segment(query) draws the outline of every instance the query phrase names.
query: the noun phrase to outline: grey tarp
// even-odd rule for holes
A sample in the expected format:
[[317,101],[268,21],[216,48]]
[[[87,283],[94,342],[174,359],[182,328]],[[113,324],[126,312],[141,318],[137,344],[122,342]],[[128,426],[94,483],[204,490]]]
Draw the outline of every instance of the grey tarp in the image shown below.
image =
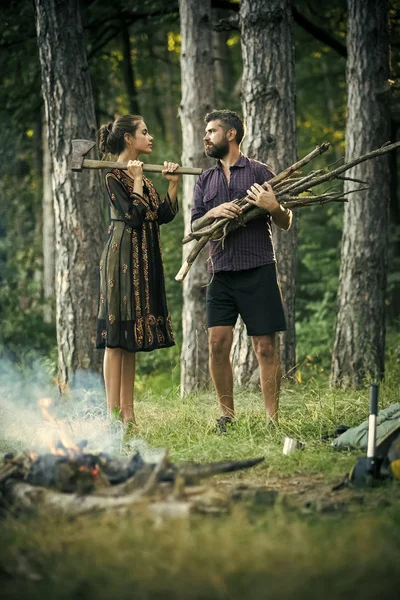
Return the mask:
[[[387,451],[386,442],[392,439],[391,433],[395,434],[396,430],[400,433],[400,403],[395,403],[386,408],[379,411],[377,418],[377,432],[376,437],[377,455],[384,455]],[[363,450],[367,450],[368,430],[368,418],[358,426],[351,428],[346,431],[338,437],[332,442],[332,446],[337,449],[357,448]]]

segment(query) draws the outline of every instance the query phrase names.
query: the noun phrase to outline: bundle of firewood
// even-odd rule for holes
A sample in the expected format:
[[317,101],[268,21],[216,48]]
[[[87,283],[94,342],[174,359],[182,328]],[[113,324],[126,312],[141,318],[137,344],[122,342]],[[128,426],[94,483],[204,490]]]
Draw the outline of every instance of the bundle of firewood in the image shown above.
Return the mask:
[[[392,144],[387,144],[378,149],[354,159],[331,171],[329,167],[313,171],[302,177],[300,169],[329,148],[330,143],[324,143],[299,161],[295,163],[268,181],[272,187],[278,201],[283,207],[292,209],[331,202],[346,202],[348,194],[365,190],[369,187],[367,183],[358,179],[343,176],[343,173],[360,163],[386,153],[399,147],[400,141]],[[242,214],[237,218],[233,219],[221,218],[213,219],[205,215],[194,223],[193,231],[182,240],[185,244],[197,239],[197,242],[192,249],[175,278],[178,281],[183,281],[200,252],[210,240],[218,240],[222,245],[226,235],[242,226],[245,226],[247,222],[263,215],[265,211],[248,202],[248,196],[233,201],[242,208]],[[339,191],[331,191],[315,195],[310,191],[313,187],[334,180],[339,181],[350,180],[363,186],[347,192]]]

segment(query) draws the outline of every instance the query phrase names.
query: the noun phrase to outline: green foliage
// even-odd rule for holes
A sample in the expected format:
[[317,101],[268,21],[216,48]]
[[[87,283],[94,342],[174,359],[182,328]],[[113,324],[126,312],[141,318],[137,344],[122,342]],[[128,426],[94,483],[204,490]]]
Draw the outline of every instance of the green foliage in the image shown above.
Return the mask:
[[[298,140],[299,156],[308,153],[312,147],[325,141],[331,141],[333,150],[322,157],[324,167],[344,153],[344,138],[346,103],[346,80],[345,75],[346,59],[340,56],[327,44],[316,39],[302,28],[295,24],[294,32],[296,59],[296,79]],[[309,2],[301,1],[296,3],[297,9],[307,18],[345,46],[346,10],[346,3],[329,0],[322,6],[320,2],[313,0]],[[317,165],[317,160],[313,165]]]
[[3,236],[0,235],[0,316],[2,324],[0,331],[0,346],[6,347],[9,353],[19,359],[28,349],[44,355],[51,353],[55,345],[55,325],[43,322],[42,272],[40,224],[41,218],[40,190],[36,190],[37,178],[30,168],[28,161],[20,160],[18,165],[19,175],[4,175],[0,182],[0,195],[5,201],[0,206],[0,222],[3,226]]
[[0,262],[0,345],[6,347],[9,355],[20,358],[30,350],[48,355],[55,347],[55,326],[43,322],[41,213],[41,112],[40,73],[34,23],[34,7],[32,3],[11,1],[2,10],[2,26],[0,32],[0,69],[3,75],[0,86],[0,119],[3,126],[0,138]]
[[[333,343],[333,329],[336,312],[336,298],[340,260],[340,248],[343,218],[343,206],[335,204],[312,208],[298,209],[299,233],[296,309],[297,358],[299,365],[312,362],[319,369],[329,369],[331,347]],[[295,26],[296,75],[298,142],[298,156],[302,157],[322,142],[330,141],[332,148],[310,164],[309,170],[325,168],[344,156],[344,142],[346,99],[345,92],[345,71],[346,61],[333,50],[299,27]],[[313,23],[319,26],[345,44],[345,3],[327,2],[323,7],[318,2],[301,2],[296,4],[297,9]],[[329,186],[321,186],[315,191],[326,191]]]
[[331,347],[333,343],[334,335],[333,329],[336,315],[336,297],[340,260],[340,246],[343,208],[335,204],[328,206],[307,208],[299,213],[299,255],[298,282],[296,303],[297,317],[296,327],[297,341],[297,356],[300,363],[310,356],[325,369],[329,368]]

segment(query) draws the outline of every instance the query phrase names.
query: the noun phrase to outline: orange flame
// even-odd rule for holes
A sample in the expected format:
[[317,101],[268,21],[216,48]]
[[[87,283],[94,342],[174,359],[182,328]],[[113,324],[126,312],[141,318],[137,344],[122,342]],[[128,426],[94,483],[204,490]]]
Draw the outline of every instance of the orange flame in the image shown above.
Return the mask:
[[[63,446],[65,449],[69,457],[73,457],[76,452],[80,453],[81,449],[77,446],[66,432],[64,423],[60,423],[50,414],[49,409],[52,403],[52,399],[48,397],[41,398],[38,403],[45,420],[57,428],[59,437]],[[63,448],[56,448],[55,443],[50,441],[49,445],[52,454],[61,455],[65,455],[65,452]]]

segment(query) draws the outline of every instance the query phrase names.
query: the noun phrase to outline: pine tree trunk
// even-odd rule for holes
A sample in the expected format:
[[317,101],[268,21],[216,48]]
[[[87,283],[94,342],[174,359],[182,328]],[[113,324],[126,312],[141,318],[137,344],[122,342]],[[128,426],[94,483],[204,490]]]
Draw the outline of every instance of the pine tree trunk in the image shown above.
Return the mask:
[[55,279],[55,234],[54,213],[51,166],[51,158],[48,145],[48,132],[45,119],[43,117],[42,134],[43,160],[42,172],[43,182],[42,204],[43,222],[42,232],[43,250],[43,292],[45,304],[44,303],[43,317],[44,321],[48,323],[52,322],[54,311]]
[[[164,103],[160,103],[159,99],[162,97],[162,93],[157,83],[158,77],[154,68],[150,74],[149,81],[151,94],[154,99],[154,102],[152,107],[157,124],[160,130],[163,141],[166,137],[166,125],[163,111]],[[147,48],[149,59],[154,65],[157,61],[157,57],[154,52],[155,40],[152,32],[150,31],[148,35],[147,44]]]
[[[231,31],[217,31],[213,29],[212,34],[213,59],[214,69],[214,81],[217,106],[223,105],[226,106],[231,105],[234,85],[234,73],[233,62],[230,56],[227,41],[231,35]],[[226,16],[226,11],[216,9],[212,9],[213,26]]]
[[[211,25],[211,4],[209,0],[200,3],[196,0],[180,0],[181,48],[182,101],[180,107],[180,116],[183,134],[182,165],[206,168],[211,167],[211,162],[205,157],[203,141],[205,127],[204,115],[212,109],[214,96],[213,81],[213,67]],[[183,283],[183,339],[181,359],[181,394],[185,395],[195,391],[206,384],[209,378],[208,365],[208,346],[205,301],[207,280],[206,260],[208,253],[207,247],[196,261]],[[185,227],[185,236],[190,230],[190,212],[193,202],[195,180],[194,176],[185,176],[183,183],[183,208]],[[183,260],[185,260],[192,246],[188,244],[183,246]]]
[[[290,0],[242,0],[240,10],[241,39],[243,60],[242,103],[247,132],[243,146],[244,153],[250,157],[266,163],[277,173],[296,161],[295,83],[294,62],[294,52],[292,38],[292,16]],[[295,214],[292,227],[288,233],[274,228],[274,242],[281,285],[287,313],[288,331],[279,335],[279,351],[283,374],[293,374],[295,365],[295,272],[297,249],[297,230]],[[250,349],[250,340],[240,340],[240,346],[248,345],[247,361],[235,365],[235,372],[237,379],[243,382],[249,381],[256,366],[256,361]],[[237,353],[234,347],[234,355],[247,354],[242,350]]]
[[139,107],[134,72],[132,64],[132,51],[131,47],[129,27],[122,18],[120,22],[121,44],[123,57],[122,66],[122,70],[125,87],[128,96],[129,108],[131,114],[136,115],[140,114],[140,109]]
[[[338,296],[338,311],[331,371],[331,384],[346,387],[358,387],[366,377],[381,378],[384,371],[385,325],[385,298],[387,267],[387,229],[389,198],[389,178],[388,157],[384,156],[361,164],[348,172],[348,176],[368,181],[371,187],[365,192],[352,194],[351,199],[345,208]],[[348,100],[347,104],[346,161],[377,147],[389,140],[389,123],[388,85],[389,71],[387,9],[387,1],[363,0],[348,0],[349,11],[347,37],[348,58],[347,71]],[[357,187],[350,182],[345,182],[345,191]]]
[[[392,264],[400,264],[400,236],[395,232],[400,232],[400,202],[399,183],[400,179],[398,171],[399,157],[399,152],[390,152],[388,156],[390,176],[390,203],[389,226],[389,248],[391,248],[391,254],[389,260]],[[389,322],[394,323],[400,318],[400,280],[392,281],[388,291],[388,295],[386,304],[387,310],[386,316]],[[393,143],[400,140],[400,124],[393,117],[392,98],[391,101],[391,112],[390,139]]]
[[51,157],[55,216],[56,256],[56,316],[60,383],[70,382],[78,369],[100,370],[101,353],[95,349],[95,333],[98,291],[97,286],[98,264],[104,229],[102,218],[102,197],[99,172],[89,170],[74,174],[70,169],[71,139],[76,138],[95,139],[96,128],[92,93],[87,64],[78,0],[35,0],[37,36],[42,75],[42,90],[49,133],[49,148]]

